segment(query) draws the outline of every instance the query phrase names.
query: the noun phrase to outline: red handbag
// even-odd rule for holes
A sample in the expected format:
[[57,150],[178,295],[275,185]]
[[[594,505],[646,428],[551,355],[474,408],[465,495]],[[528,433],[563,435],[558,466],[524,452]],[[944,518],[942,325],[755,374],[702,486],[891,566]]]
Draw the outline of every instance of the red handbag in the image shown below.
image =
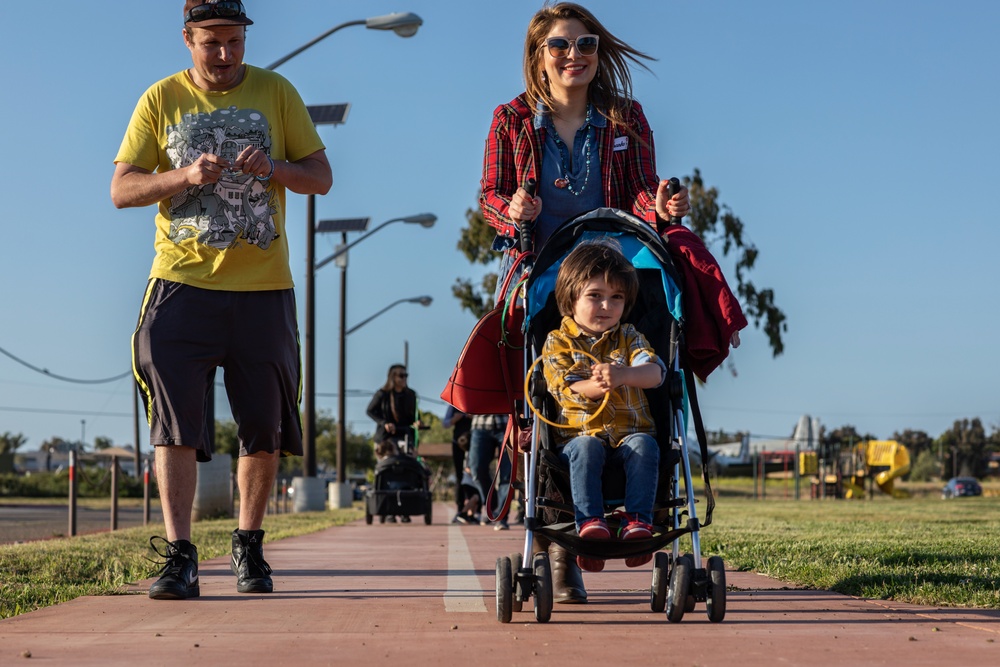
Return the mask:
[[[514,400],[523,399],[523,387],[525,370],[523,357],[524,337],[522,329],[524,318],[524,306],[517,305],[516,288],[505,301],[481,318],[472,330],[455,367],[441,395],[442,399],[465,414],[515,414]],[[506,294],[520,262],[528,253],[522,253],[506,276],[501,293]]]

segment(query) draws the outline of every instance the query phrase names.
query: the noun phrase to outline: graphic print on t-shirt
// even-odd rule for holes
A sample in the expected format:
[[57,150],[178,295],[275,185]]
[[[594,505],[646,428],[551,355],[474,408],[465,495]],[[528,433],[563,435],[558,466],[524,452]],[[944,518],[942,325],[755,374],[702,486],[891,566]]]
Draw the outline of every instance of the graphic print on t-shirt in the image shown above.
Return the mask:
[[[220,250],[236,246],[243,242],[266,250],[277,235],[272,215],[277,211],[274,192],[252,175],[227,169],[218,182],[189,187],[171,198],[170,207],[171,222],[169,237],[176,244],[194,237],[199,242]],[[232,106],[209,113],[185,114],[179,125],[167,127],[167,155],[174,170],[190,165],[203,153],[214,154],[233,162],[241,152],[249,146],[261,149],[270,154],[270,132],[267,120],[260,111]]]

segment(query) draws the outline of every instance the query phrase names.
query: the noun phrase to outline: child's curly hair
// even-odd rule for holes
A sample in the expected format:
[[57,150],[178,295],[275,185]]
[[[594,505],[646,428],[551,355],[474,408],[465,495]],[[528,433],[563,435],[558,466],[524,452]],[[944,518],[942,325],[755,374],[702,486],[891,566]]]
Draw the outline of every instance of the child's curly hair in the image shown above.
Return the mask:
[[601,275],[608,284],[624,293],[625,305],[623,316],[627,316],[636,301],[639,287],[638,277],[635,269],[622,253],[621,245],[614,239],[607,236],[583,242],[573,249],[563,261],[558,272],[555,288],[556,301],[560,314],[565,317],[572,317],[576,303],[585,285],[596,276]]

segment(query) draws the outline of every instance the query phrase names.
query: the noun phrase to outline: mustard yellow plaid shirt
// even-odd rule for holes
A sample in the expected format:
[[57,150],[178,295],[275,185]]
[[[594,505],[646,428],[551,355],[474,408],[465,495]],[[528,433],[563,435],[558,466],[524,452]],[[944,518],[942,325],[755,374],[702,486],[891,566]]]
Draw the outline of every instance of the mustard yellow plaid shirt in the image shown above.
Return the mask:
[[579,351],[581,350],[594,356],[602,363],[613,363],[624,366],[636,366],[645,363],[655,363],[661,367],[661,383],[666,371],[665,366],[652,350],[644,336],[630,324],[622,323],[598,338],[584,333],[572,318],[564,316],[559,330],[550,332],[543,347],[543,369],[548,389],[561,409],[561,415],[552,421],[569,424],[566,428],[556,428],[556,441],[560,444],[580,435],[597,436],[613,447],[619,446],[624,438],[635,433],[656,434],[655,425],[643,389],[623,386],[614,390],[606,406],[597,418],[585,423],[596,411],[603,399],[591,400],[572,391],[570,387],[576,382],[590,378],[593,360]]

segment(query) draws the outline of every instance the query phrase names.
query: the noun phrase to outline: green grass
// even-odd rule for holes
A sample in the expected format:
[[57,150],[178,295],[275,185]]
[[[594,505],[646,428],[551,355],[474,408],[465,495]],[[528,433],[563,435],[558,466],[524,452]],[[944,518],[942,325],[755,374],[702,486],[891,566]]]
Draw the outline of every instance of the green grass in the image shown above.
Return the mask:
[[[0,571],[4,580],[0,589],[0,618],[6,618],[85,595],[107,595],[126,594],[128,585],[153,576],[159,568],[154,561],[159,558],[149,550],[149,535],[164,534],[162,523],[120,530],[115,532],[0,546]],[[268,541],[306,534],[353,521],[363,516],[363,511],[357,507],[351,509],[291,514],[269,515],[265,525]],[[200,560],[206,560],[231,553],[231,533],[235,525],[234,518],[196,522],[193,527],[192,541],[198,546]]]
[[758,572],[793,584],[863,597],[930,605],[1000,608],[1000,497],[967,498],[944,501],[931,495],[903,500],[880,498],[872,501],[822,500],[768,500],[764,502],[724,497],[717,502],[713,524],[701,532],[703,554],[722,556],[729,567]]

